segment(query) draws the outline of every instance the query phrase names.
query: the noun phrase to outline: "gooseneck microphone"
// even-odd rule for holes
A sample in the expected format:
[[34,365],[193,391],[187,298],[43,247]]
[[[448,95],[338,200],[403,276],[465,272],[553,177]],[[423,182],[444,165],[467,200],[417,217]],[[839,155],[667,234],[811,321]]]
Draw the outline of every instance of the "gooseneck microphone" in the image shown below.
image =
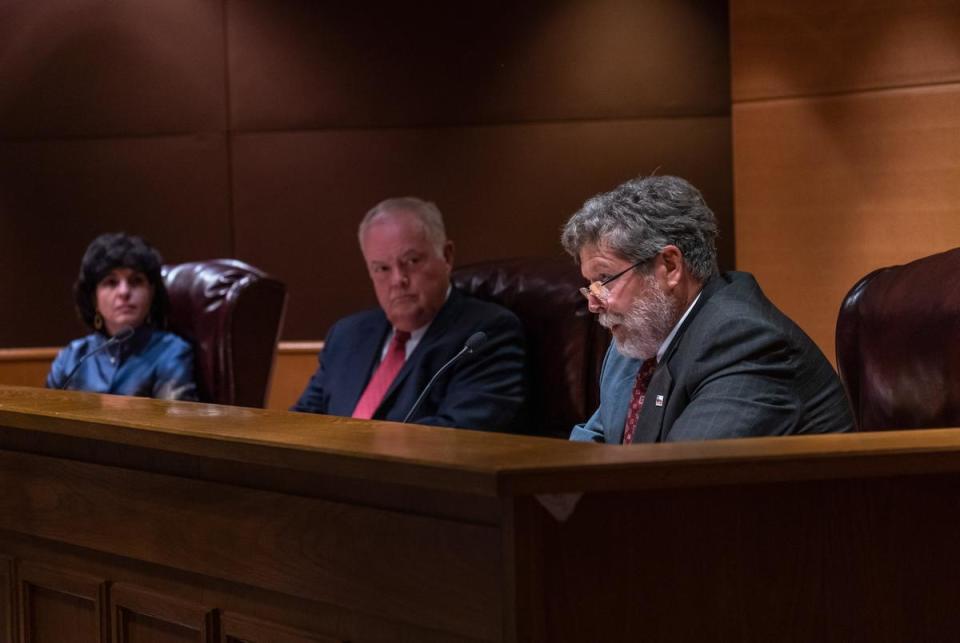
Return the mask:
[[65,390],[72,379],[79,369],[89,358],[98,353],[107,349],[112,346],[126,342],[132,337],[135,331],[132,327],[127,326],[121,329],[104,343],[98,347],[92,350],[82,357],[70,372],[59,389]]
[[440,375],[463,356],[473,353],[485,343],[488,339],[487,333],[479,331],[470,336],[466,341],[462,349],[453,357],[442,366],[431,378],[402,421],[402,423],[407,423],[411,417],[418,408],[433,385]]

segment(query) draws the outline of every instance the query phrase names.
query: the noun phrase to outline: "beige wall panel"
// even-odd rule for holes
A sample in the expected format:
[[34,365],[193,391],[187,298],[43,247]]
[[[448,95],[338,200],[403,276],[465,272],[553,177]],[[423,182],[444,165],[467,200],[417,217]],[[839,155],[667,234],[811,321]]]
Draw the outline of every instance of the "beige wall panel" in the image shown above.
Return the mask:
[[322,339],[333,320],[376,303],[356,240],[356,227],[366,210],[385,197],[415,194],[435,201],[445,214],[448,234],[457,244],[456,264],[460,265],[481,260],[522,256],[560,256],[559,228],[585,199],[635,176],[652,172],[681,174],[700,187],[721,220],[721,259],[726,262],[732,254],[729,118],[703,118],[539,124],[493,127],[355,131],[315,131],[237,135],[233,143],[236,241],[237,255],[286,281],[291,295],[285,321],[284,339]]
[[52,361],[61,347],[44,347],[38,348],[0,349],[0,385],[27,386],[43,386]]
[[834,327],[842,298],[857,279],[877,267],[905,262],[960,245],[960,84],[866,93],[826,98],[794,99],[734,105],[736,241],[737,267],[755,273],[769,296],[810,334],[830,358],[834,359]]
[[318,357],[324,342],[281,342],[278,349],[271,378],[266,407],[275,410],[287,410],[297,401],[306,387],[307,383],[318,367]]
[[900,0],[879,0],[868,2],[797,2],[793,0],[734,0],[730,3],[732,91],[734,101],[942,83],[960,81],[960,4],[955,0],[926,0],[919,2]]

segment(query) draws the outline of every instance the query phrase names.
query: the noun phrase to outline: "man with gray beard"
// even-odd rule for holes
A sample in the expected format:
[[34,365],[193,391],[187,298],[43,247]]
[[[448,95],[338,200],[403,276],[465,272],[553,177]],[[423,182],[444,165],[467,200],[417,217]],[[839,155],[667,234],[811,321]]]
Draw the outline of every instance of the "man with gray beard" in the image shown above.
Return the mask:
[[592,197],[566,224],[561,237],[565,250],[575,258],[590,286],[580,289],[601,324],[611,330],[614,340],[606,356],[600,378],[600,406],[586,423],[573,428],[571,440],[619,443],[717,439],[754,436],[846,432],[854,425],[847,400],[836,372],[812,340],[764,296],[752,274],[740,272],[718,273],[715,244],[717,229],[715,217],[696,188],[678,177],[655,176],[630,180],[610,192]]

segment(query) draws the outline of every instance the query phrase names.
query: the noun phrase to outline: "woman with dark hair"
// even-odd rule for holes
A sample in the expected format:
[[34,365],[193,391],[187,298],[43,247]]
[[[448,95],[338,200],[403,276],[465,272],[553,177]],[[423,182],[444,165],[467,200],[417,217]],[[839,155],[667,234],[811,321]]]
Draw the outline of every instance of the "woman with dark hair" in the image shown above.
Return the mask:
[[46,379],[47,388],[84,390],[93,392],[169,399],[196,400],[192,347],[175,334],[163,330],[169,303],[161,272],[162,260],[158,252],[139,237],[120,233],[102,234],[91,242],[82,259],[79,277],[74,285],[75,303],[81,319],[94,333],[72,342],[58,354]]

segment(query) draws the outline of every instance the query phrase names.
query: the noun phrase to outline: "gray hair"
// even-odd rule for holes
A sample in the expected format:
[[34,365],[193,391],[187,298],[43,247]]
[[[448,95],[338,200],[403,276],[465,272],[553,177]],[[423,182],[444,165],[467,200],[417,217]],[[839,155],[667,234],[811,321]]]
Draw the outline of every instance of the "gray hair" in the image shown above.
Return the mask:
[[447,240],[442,214],[435,204],[416,197],[409,196],[385,199],[369,210],[365,215],[359,225],[358,232],[358,239],[362,249],[364,234],[367,228],[378,219],[399,211],[408,212],[416,217],[421,223],[429,241],[434,247],[438,255],[442,257],[445,244]]
[[655,256],[664,246],[672,244],[679,248],[692,275],[702,282],[717,273],[716,248],[717,226],[715,217],[698,190],[684,179],[672,176],[650,176],[627,181],[613,190],[590,198],[568,221],[563,228],[561,239],[564,249],[579,262],[579,251],[587,244],[603,245],[631,262],[638,262]]

